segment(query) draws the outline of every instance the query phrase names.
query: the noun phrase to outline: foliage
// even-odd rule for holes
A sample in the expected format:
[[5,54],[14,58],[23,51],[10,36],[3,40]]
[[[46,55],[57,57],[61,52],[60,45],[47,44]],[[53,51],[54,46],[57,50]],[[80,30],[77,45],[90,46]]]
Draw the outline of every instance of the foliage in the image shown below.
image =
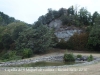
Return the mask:
[[64,15],[66,9],[62,8],[60,8],[57,12],[56,10],[52,10],[50,7],[48,10],[48,13],[39,17],[38,20],[39,21],[34,22],[34,25],[42,25],[40,24],[44,25],[49,24],[52,20],[60,18],[63,14]]
[[20,33],[24,30],[26,29],[24,28],[27,28],[26,24],[22,22],[18,22],[20,23],[17,23],[17,25],[14,30],[12,34],[12,36],[13,40],[19,39],[18,38]]
[[1,31],[0,38],[1,44],[2,42],[5,49],[9,49],[12,48],[11,46],[13,45],[13,49],[14,49],[14,44],[15,40],[19,37],[19,33],[21,32],[26,28],[27,28],[26,24],[22,22],[15,22],[11,23],[8,25],[4,27],[5,26],[0,26],[1,27],[0,30]]
[[54,36],[52,35],[54,35],[52,30],[50,29],[48,29],[48,27],[44,25],[39,25],[41,26],[34,28],[33,26],[34,31],[33,38],[33,43],[34,49],[33,47],[33,52],[38,53],[42,53],[49,49],[49,47],[50,47],[54,45],[53,40]]
[[77,58],[82,58],[82,55],[77,55]]
[[92,30],[90,32],[88,40],[88,46],[90,49],[99,50],[100,48],[100,26],[98,25],[94,25],[96,26],[93,26]]
[[67,47],[67,42],[63,39],[61,39],[56,45],[57,48],[66,49]]
[[31,49],[25,48],[26,49],[22,49],[22,58],[28,58],[32,56],[33,55],[33,51]]
[[98,12],[94,12],[92,18],[92,25],[94,25],[96,23],[98,22],[96,21],[99,16],[100,16]]
[[65,62],[70,62],[75,61],[74,55],[70,53],[69,54],[67,53],[63,55],[65,56],[63,58]]
[[9,51],[2,56],[2,60],[10,60],[21,59],[16,55],[16,51]]
[[75,11],[73,6],[69,7],[67,11],[68,11],[68,15],[74,15]]
[[77,50],[85,50],[87,47],[88,37],[88,33],[81,33],[79,34],[74,34],[67,42],[67,48]]
[[15,21],[16,20],[12,17],[10,17],[2,12],[0,12],[0,25],[8,25],[10,23]]
[[3,48],[4,50],[3,44],[4,43],[0,42],[0,53]]
[[66,16],[62,16],[61,19],[63,25],[65,25],[69,26],[71,21],[70,18],[71,17]]
[[87,62],[93,61],[93,57],[94,56],[90,55],[87,60],[89,61]]
[[4,34],[2,37],[2,41],[1,41],[5,49],[10,49],[10,44],[14,43],[13,42],[13,41],[10,35],[8,34]]
[[[4,29],[2,34],[6,34],[7,33],[13,37],[11,38],[15,37],[13,36],[17,37],[18,33],[25,29],[27,26],[27,24],[23,22],[15,22],[11,23],[4,27],[6,28]],[[15,36],[15,35],[16,35],[17,36]]]
[[100,14],[98,12],[94,12],[92,18],[92,25],[99,25],[100,23],[99,18],[100,20]]
[[[58,10],[53,10],[50,8],[49,8],[47,13],[46,14],[39,17],[38,20],[39,21],[34,22],[33,26],[31,26],[23,22],[16,20],[12,17],[10,17],[2,12],[0,12],[0,52],[1,52],[6,49],[6,51],[15,49],[16,47],[17,54],[20,49],[31,49],[33,52],[34,53],[43,53],[47,51],[50,47],[54,47],[55,43],[53,42],[59,43],[56,46],[56,47],[65,49],[67,48],[77,50],[86,50],[87,46],[89,49],[98,50],[99,50],[100,46],[100,28],[99,24],[100,24],[99,18],[100,20],[100,14],[98,12],[94,12],[92,16],[89,11],[82,7],[78,12],[77,8],[75,9],[76,8],[72,6],[67,9],[65,8],[61,8]],[[72,26],[71,25],[79,27],[84,27],[85,31],[84,33],[76,34],[75,34],[67,41],[65,41],[62,39],[59,41],[57,37],[54,36],[54,31],[52,29],[48,28],[48,24],[55,19],[59,19],[61,20],[63,25],[67,25],[62,27]],[[25,51],[27,54],[27,50]],[[26,57],[28,56],[23,56]],[[20,52],[19,53],[20,55]],[[9,56],[9,53],[8,54]],[[6,57],[6,54],[5,55]]]
[[28,28],[24,30],[24,31],[20,33],[18,39],[15,41],[16,45],[16,49],[18,50],[26,48],[30,48],[33,49],[33,38],[34,30],[32,28]]
[[79,12],[79,20],[82,25],[90,25],[91,23],[91,15],[84,7],[80,9]]
[[53,40],[52,42],[53,38],[53,34],[52,30],[48,29],[48,27],[43,25],[38,26],[40,27],[35,26],[32,28],[30,28],[21,33],[19,37],[16,41],[16,49],[27,48],[31,48],[32,49],[34,53],[42,53],[49,49],[49,47],[53,45]]

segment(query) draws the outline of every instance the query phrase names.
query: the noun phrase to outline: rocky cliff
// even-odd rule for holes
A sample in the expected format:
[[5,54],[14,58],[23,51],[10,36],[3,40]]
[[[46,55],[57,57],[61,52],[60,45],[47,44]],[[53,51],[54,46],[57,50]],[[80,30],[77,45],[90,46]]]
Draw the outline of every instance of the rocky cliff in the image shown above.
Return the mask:
[[63,39],[66,41],[72,36],[75,34],[73,33],[80,33],[82,30],[80,28],[73,26],[75,25],[70,26],[66,26],[62,25],[62,21],[58,19],[55,19],[57,20],[52,20],[54,21],[50,22],[48,26],[51,28],[54,28],[55,30],[55,34],[59,40],[59,42],[62,38]]

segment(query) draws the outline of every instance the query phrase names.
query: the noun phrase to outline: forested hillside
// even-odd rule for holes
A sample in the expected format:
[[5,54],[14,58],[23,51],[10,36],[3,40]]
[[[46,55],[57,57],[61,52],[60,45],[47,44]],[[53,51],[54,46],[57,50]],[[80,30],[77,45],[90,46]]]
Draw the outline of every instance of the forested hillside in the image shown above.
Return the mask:
[[[0,12],[0,54],[1,60],[7,60],[20,59],[30,57],[34,55],[35,54],[44,53],[48,51],[49,49],[54,48],[72,49],[73,50],[87,50],[92,51],[90,50],[99,51],[100,45],[100,14],[97,12],[95,12],[92,14],[86,9],[83,7],[79,10],[76,10],[76,8],[72,6],[67,9],[65,8],[60,8],[57,12],[57,10],[48,9],[48,13],[39,17],[38,20],[31,25],[28,24],[24,22],[16,20],[12,17],[10,17],[2,12]],[[58,39],[53,32],[55,32],[55,28],[49,28],[49,24],[56,19],[57,19],[61,20],[62,24],[62,27],[66,27],[71,26],[77,27],[83,30],[83,32],[78,34],[76,33],[67,41],[66,41],[63,39],[62,38],[59,42]]]

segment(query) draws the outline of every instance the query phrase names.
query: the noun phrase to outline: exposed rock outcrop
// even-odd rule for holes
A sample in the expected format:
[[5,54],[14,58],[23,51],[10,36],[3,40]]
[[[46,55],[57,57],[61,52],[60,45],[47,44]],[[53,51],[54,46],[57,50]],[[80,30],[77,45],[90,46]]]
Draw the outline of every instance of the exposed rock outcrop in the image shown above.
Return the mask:
[[73,37],[74,33],[81,33],[82,30],[81,29],[74,26],[66,26],[62,25],[62,21],[59,19],[55,19],[57,20],[53,20],[52,22],[49,23],[51,24],[47,25],[51,28],[54,28],[55,29],[55,33],[56,37],[60,40],[59,41],[62,39],[64,39],[66,42],[72,35]]

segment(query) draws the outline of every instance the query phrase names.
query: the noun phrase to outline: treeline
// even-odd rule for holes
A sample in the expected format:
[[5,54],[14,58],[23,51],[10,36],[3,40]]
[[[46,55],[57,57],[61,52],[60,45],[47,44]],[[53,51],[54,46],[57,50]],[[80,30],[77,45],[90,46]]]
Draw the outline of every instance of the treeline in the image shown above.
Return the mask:
[[10,17],[2,12],[0,12],[0,25],[8,25],[8,24],[13,22],[17,20],[14,19],[16,18]]
[[100,14],[98,12],[94,12],[92,16],[91,14],[88,10],[83,7],[81,9],[77,10],[78,8],[77,6],[76,8],[72,6],[71,7],[67,8],[69,9],[61,8],[57,11],[58,10],[53,10],[50,8],[48,9],[48,13],[39,17],[38,19],[39,20],[35,22],[34,25],[36,24],[37,25],[43,24],[44,25],[48,24],[53,20],[58,19],[62,20],[63,24],[64,25],[71,26],[69,25],[80,26],[88,26],[96,24],[100,23],[99,22]]
[[48,28],[46,25],[35,26],[31,26],[26,23],[22,22],[18,22],[20,21],[16,22],[13,22],[9,24],[6,26],[0,26],[0,56],[1,60],[8,60],[21,59],[33,56],[35,54],[45,53],[48,50],[52,47],[53,47],[55,43],[53,42],[54,34],[53,30]]

